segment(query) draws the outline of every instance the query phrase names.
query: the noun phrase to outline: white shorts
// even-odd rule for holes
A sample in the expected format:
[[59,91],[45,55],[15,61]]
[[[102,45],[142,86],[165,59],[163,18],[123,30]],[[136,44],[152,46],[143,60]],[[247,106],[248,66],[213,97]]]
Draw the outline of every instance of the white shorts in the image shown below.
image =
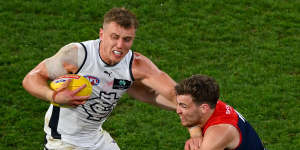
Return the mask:
[[53,137],[46,135],[45,147],[44,150],[120,150],[119,146],[117,144],[110,135],[109,133],[103,130],[100,132],[103,132],[103,138],[96,144],[91,147],[79,147],[75,145],[70,144],[65,142],[60,139],[53,139]]

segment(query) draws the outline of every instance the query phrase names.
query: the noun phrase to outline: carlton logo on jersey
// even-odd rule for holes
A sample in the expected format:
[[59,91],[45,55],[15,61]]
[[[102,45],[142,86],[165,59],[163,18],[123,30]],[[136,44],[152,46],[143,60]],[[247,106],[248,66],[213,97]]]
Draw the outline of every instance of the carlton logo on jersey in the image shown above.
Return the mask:
[[104,91],[101,91],[99,95],[99,97],[94,98],[92,98],[96,100],[92,101],[91,101],[92,99],[90,99],[83,105],[82,106],[85,111],[88,115],[87,119],[90,120],[97,121],[101,121],[105,119],[112,111],[117,104],[117,101],[120,99],[115,92],[110,92],[108,93]]
[[130,87],[131,83],[131,81],[123,79],[114,79],[113,85],[113,89],[118,89],[122,90],[127,89]]
[[94,86],[99,85],[100,81],[97,77],[92,76],[88,75],[84,76],[86,78],[91,82],[92,86]]

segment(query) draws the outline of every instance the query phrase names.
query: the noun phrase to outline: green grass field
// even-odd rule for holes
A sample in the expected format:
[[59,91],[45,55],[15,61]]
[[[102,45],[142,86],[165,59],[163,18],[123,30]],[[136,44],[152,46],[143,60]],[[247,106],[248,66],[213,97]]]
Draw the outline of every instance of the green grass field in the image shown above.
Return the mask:
[[[167,0],[134,0],[126,2],[119,0],[106,1],[102,0],[93,0],[81,1],[71,0],[67,1],[55,0],[0,0],[0,115],[0,150],[32,150],[43,149],[44,134],[43,129],[44,116],[49,104],[30,95],[23,89],[21,83],[24,76],[42,60],[52,55],[65,44],[98,38],[98,31],[102,24],[103,14],[112,7],[124,6],[136,14],[140,22],[140,26],[132,49],[141,53],[153,60],[155,64],[177,81],[194,74],[206,74],[212,76],[219,82],[221,89],[221,99],[233,106],[248,120],[257,131],[266,147],[270,150],[295,150],[300,148],[300,123],[299,119],[300,107],[300,0],[294,0]],[[104,127],[118,143],[121,149],[128,150],[182,150],[185,142],[189,137],[187,130],[180,125],[180,121],[176,113],[163,110],[124,96],[110,118],[104,123]]]

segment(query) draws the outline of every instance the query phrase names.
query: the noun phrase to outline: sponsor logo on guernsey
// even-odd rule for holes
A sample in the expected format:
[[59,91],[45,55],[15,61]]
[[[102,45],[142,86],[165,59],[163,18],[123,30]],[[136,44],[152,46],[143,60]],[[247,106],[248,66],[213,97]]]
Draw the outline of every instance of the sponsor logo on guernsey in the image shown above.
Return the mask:
[[119,90],[128,89],[130,87],[131,83],[131,81],[123,79],[114,79],[113,85],[113,89],[121,89]]
[[95,86],[99,84],[100,82],[100,80],[96,77],[88,75],[87,75],[83,77],[87,78],[87,79],[91,82],[92,86]]

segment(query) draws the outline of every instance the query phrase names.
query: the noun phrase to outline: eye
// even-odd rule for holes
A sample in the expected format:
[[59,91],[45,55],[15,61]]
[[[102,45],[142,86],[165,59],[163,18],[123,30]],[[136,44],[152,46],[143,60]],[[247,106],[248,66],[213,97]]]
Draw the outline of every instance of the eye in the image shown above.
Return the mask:
[[125,38],[124,39],[125,42],[130,42],[132,38],[131,37],[127,37]]
[[184,104],[180,103],[179,105],[180,107],[185,109],[188,108],[186,104]]
[[118,35],[114,34],[110,37],[113,39],[116,40],[120,37]]

